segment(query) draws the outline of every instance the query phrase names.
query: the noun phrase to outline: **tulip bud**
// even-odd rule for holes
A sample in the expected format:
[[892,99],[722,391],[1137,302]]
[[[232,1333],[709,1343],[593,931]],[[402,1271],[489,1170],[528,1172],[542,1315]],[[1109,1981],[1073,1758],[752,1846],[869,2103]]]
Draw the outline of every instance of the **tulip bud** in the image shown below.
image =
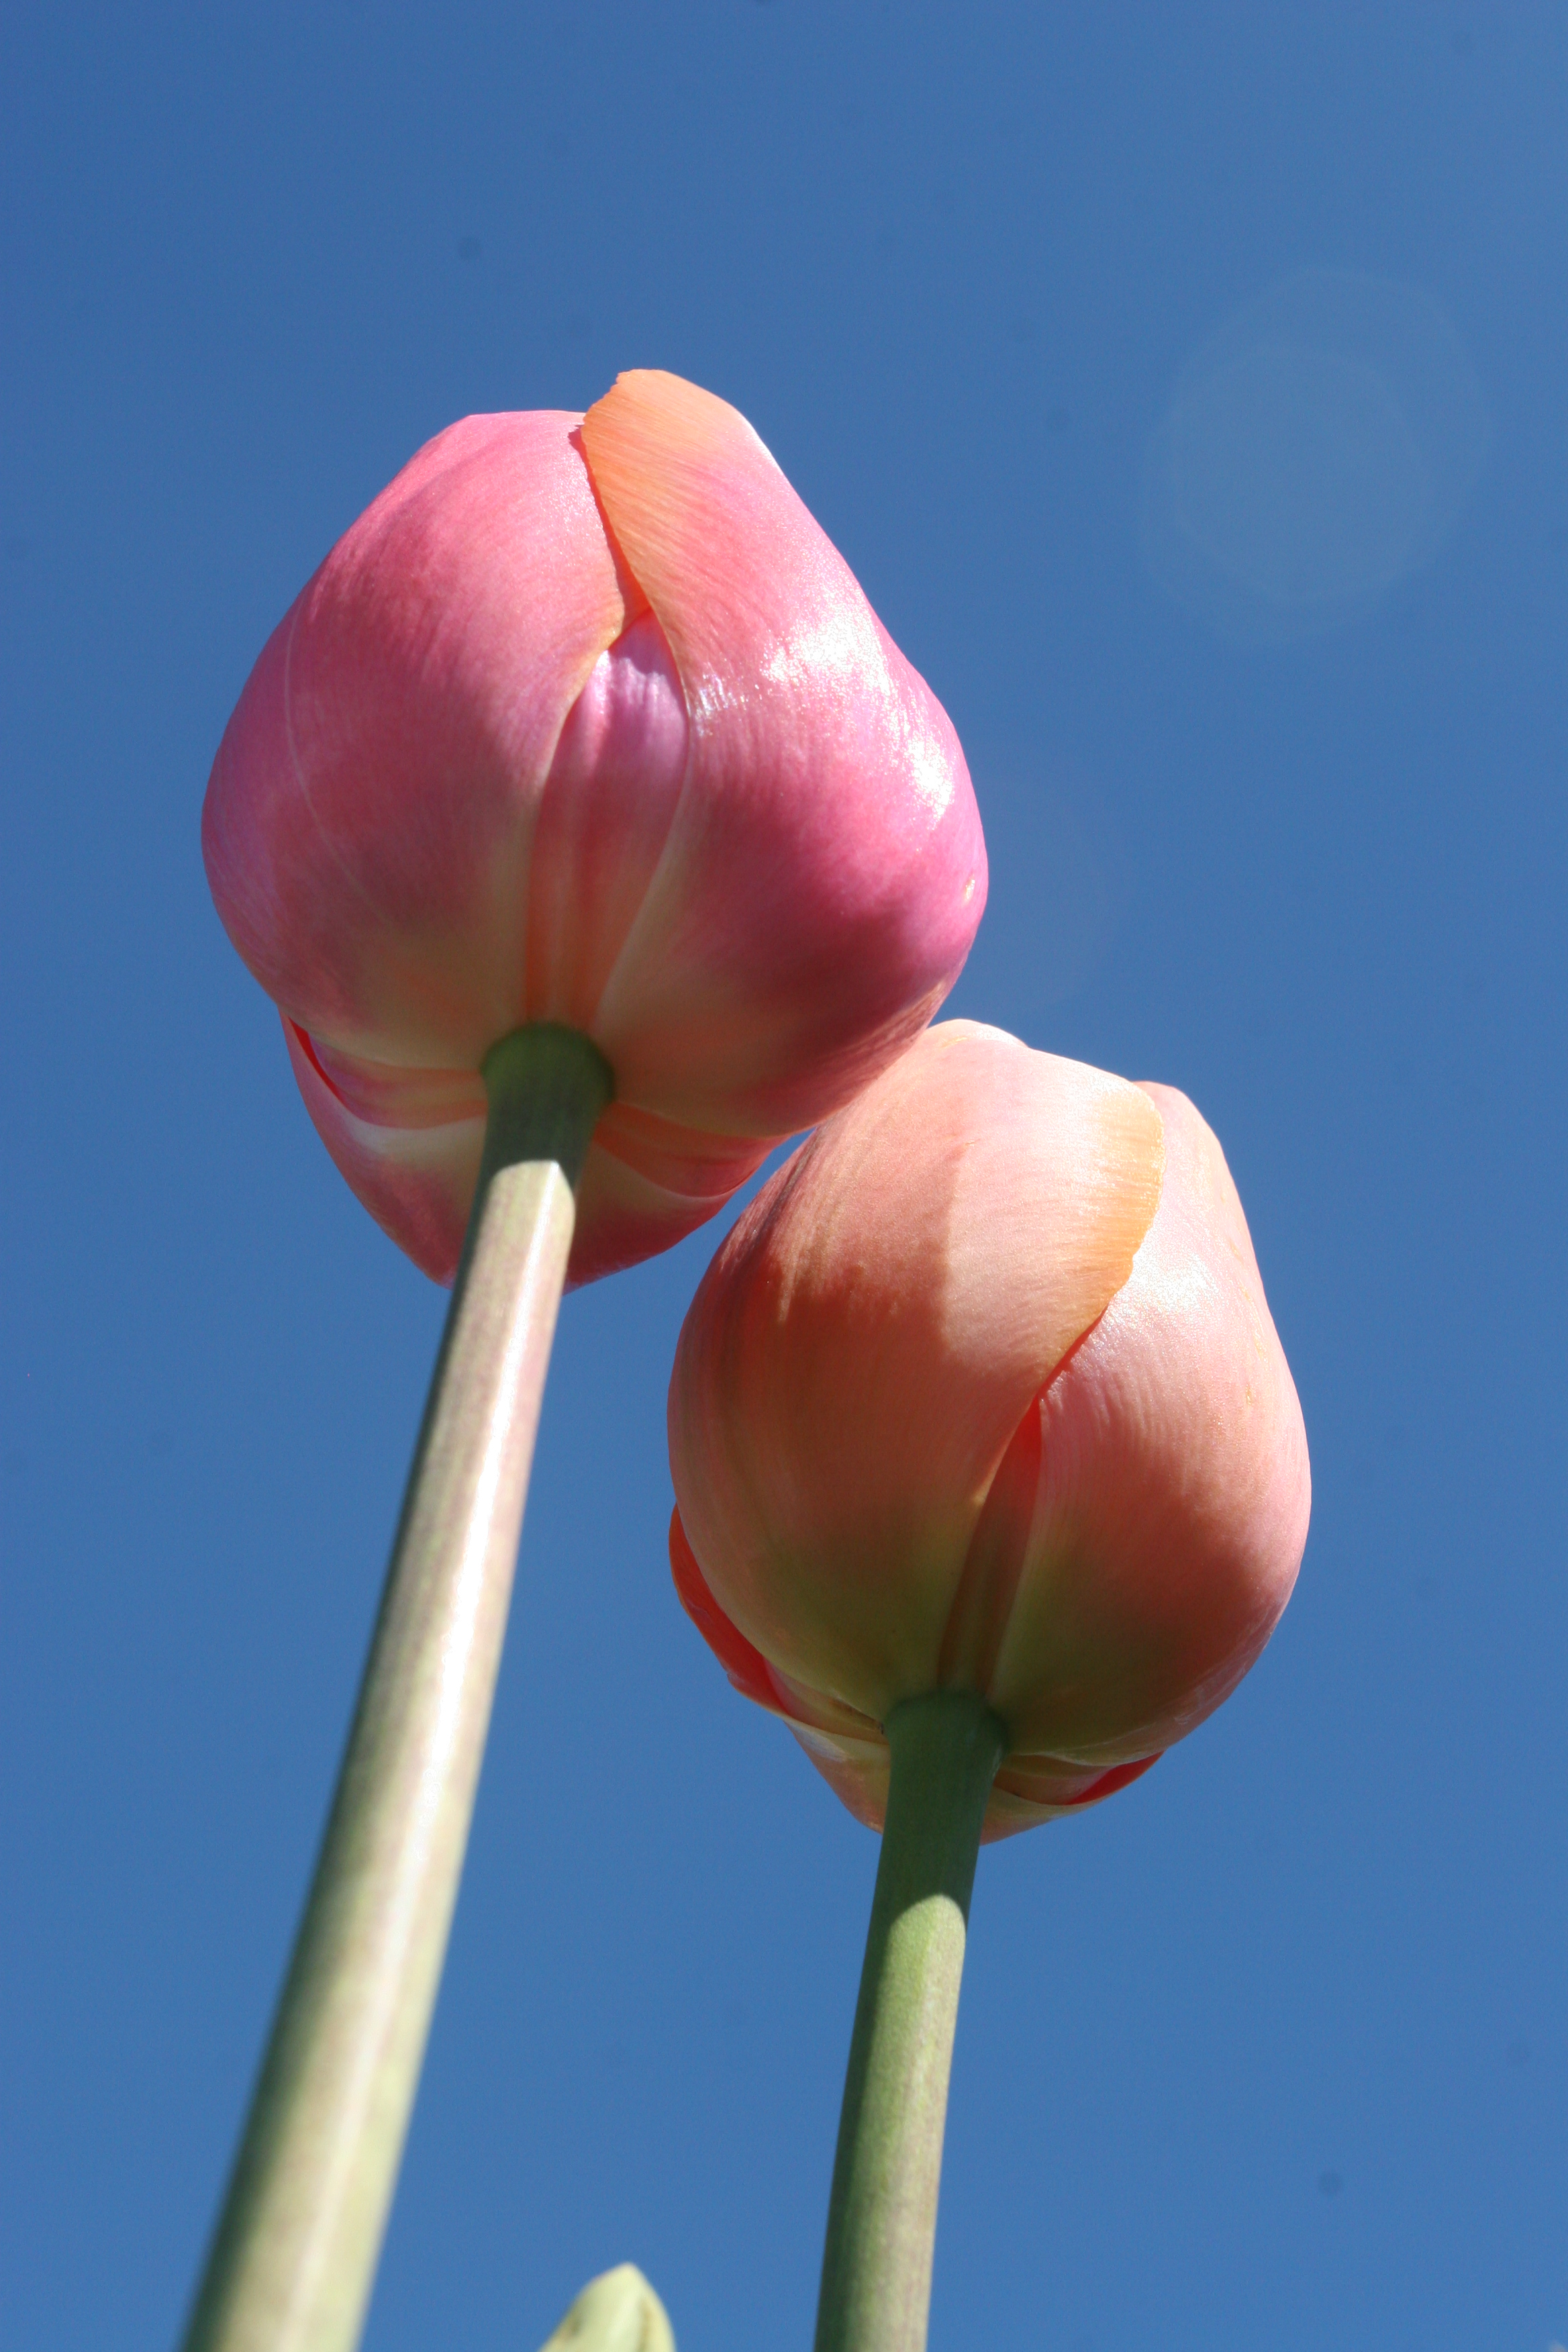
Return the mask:
[[879,1826],[889,1781],[884,1722],[900,1701],[939,1689],[973,1691],[1000,1717],[1009,1741],[984,1822],[991,1838],[1110,1794],[1213,1711],[1258,1654],[1289,1595],[1305,1540],[1310,1486],[1300,1407],[1268,1308],[1242,1210],[1216,1139],[1184,1096],[1033,1051],[999,1031],[954,1021],[929,1031],[855,1103],[822,1126],[752,1202],[713,1260],[682,1328],[669,1396],[673,1567],[681,1599],[740,1690],[781,1715],[851,1811]]
[[615,1078],[583,1173],[570,1276],[580,1281],[665,1247],[714,1212],[778,1139],[845,1103],[929,1020],[962,966],[985,899],[984,846],[963,754],[942,709],[882,631],[855,581],[745,420],[721,401],[668,373],[625,373],[585,416],[549,412],[468,417],[427,444],[336,545],[266,646],[223,738],[205,799],[203,847],[216,903],[240,955],[279,1006],[298,1083],[324,1142],[363,1203],[427,1273],[449,1280],[458,1258],[485,1130],[480,1063],[497,1040],[524,1024],[556,1023],[588,1035]]
[[541,2352],[676,2352],[670,2323],[658,2297],[640,2271],[628,2262],[595,2278],[582,2291]]

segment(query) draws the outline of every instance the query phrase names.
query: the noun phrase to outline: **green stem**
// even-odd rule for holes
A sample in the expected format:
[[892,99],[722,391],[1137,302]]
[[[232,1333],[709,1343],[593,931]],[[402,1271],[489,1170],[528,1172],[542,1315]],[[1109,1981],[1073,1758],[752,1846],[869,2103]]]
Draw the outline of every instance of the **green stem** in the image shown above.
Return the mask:
[[376,1627],[323,1844],[251,2109],[184,2344],[184,2352],[351,2352],[359,2339],[420,2069],[461,1868],[499,1661],[542,1390],[574,1223],[574,1188],[596,1120],[614,1089],[609,1067],[584,1035],[538,1024],[501,1039],[483,1065],[489,1108],[479,1184],[407,1486]]
[[1002,1720],[973,1693],[943,1690],[902,1702],[886,1721],[891,1762],[888,1808],[848,2064],[833,2179],[815,2352],[921,2352],[925,2343],[948,2084],[973,1882],[986,1801],[1008,1740]]

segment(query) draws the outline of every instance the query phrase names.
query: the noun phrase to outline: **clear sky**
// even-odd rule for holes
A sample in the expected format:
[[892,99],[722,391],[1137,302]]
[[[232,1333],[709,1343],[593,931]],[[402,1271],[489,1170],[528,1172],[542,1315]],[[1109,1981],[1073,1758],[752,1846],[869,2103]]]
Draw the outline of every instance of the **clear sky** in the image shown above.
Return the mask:
[[[1032,1043],[1185,1087],[1226,1148],[1313,1447],[1315,1517],[1297,1596],[1264,1660],[1229,1706],[1134,1789],[982,1857],[945,2168],[932,2349],[1539,2352],[1568,2337],[1568,1581],[1563,1578],[1564,764],[1568,748],[1568,22],[1563,5],[865,5],[863,0],[606,0],[594,7],[19,2],[0,28],[0,956],[5,958],[4,1311],[0,1316],[0,2339],[10,2352],[170,2343],[198,2264],[322,1822],[444,1302],[357,1207],[309,1129],[276,1024],[211,908],[198,856],[200,795],[219,735],[264,637],[337,534],[433,432],[469,410],[585,405],[628,365],[665,366],[744,409],[944,702],[970,753],[992,858],[991,907],[953,1004]],[[876,1853],[774,1723],[737,1699],[680,1612],[668,1582],[663,1398],[677,1328],[717,1230],[567,1303],[524,1539],[524,1565],[448,1970],[367,2339],[371,2352],[533,2349],[589,2273],[635,2259],[666,2298],[682,2352],[793,2352],[808,2343],[840,2084]]]

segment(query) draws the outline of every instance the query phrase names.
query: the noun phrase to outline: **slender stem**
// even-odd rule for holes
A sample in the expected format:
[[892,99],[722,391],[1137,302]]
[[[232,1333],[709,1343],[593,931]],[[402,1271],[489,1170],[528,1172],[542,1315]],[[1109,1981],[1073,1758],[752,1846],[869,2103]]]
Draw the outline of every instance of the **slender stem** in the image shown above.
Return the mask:
[[925,2343],[948,2084],[972,1888],[985,1805],[1008,1740],[1001,1719],[973,1693],[943,1690],[903,1702],[887,1718],[891,1767],[887,1814],[849,2058],[833,2179],[815,2352],[921,2352]]
[[186,2352],[352,2352],[360,2336],[421,2063],[458,1884],[500,1649],[544,1380],[572,1237],[574,1186],[594,1126],[612,1090],[611,1072],[586,1037],[540,1024],[503,1038],[483,1066],[490,1107],[479,1182],[416,1447],[372,1646],[325,1837],[239,2152],[184,2343]]

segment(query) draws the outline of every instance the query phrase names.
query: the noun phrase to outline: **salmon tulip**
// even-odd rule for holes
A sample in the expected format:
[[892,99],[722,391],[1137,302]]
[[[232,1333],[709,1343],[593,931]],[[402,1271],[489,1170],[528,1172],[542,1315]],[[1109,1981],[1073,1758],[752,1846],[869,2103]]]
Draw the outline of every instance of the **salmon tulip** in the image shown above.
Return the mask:
[[216,904],[241,956],[280,1008],[294,1069],[310,1115],[346,1180],[394,1238],[436,1278],[453,1276],[479,1169],[487,1106],[479,1066],[497,1040],[525,1024],[559,1024],[590,1038],[614,1078],[583,1172],[570,1273],[580,1281],[660,1249],[712,1213],[777,1139],[837,1108],[886,1066],[931,1017],[962,966],[985,899],[984,845],[962,752],[941,706],[883,632],[854,579],[744,418],[721,400],[672,375],[626,373],[585,415],[551,412],[468,417],[426,445],[334,548],[268,643],[224,736],[206,795],[203,845]]
[[1031,1050],[1000,1031],[955,1021],[931,1030],[851,1106],[824,1124],[758,1195],[716,1255],[683,1327],[669,1396],[675,1580],[686,1606],[742,1693],[781,1714],[852,1811],[879,1825],[889,1786],[885,1720],[900,1702],[936,1691],[974,1691],[1001,1721],[1006,1742],[984,1822],[991,1838],[1110,1794],[1210,1713],[1257,1658],[1289,1595],[1305,1539],[1310,1480],[1301,1416],[1234,1186],[1216,1139],[1185,1097]]

